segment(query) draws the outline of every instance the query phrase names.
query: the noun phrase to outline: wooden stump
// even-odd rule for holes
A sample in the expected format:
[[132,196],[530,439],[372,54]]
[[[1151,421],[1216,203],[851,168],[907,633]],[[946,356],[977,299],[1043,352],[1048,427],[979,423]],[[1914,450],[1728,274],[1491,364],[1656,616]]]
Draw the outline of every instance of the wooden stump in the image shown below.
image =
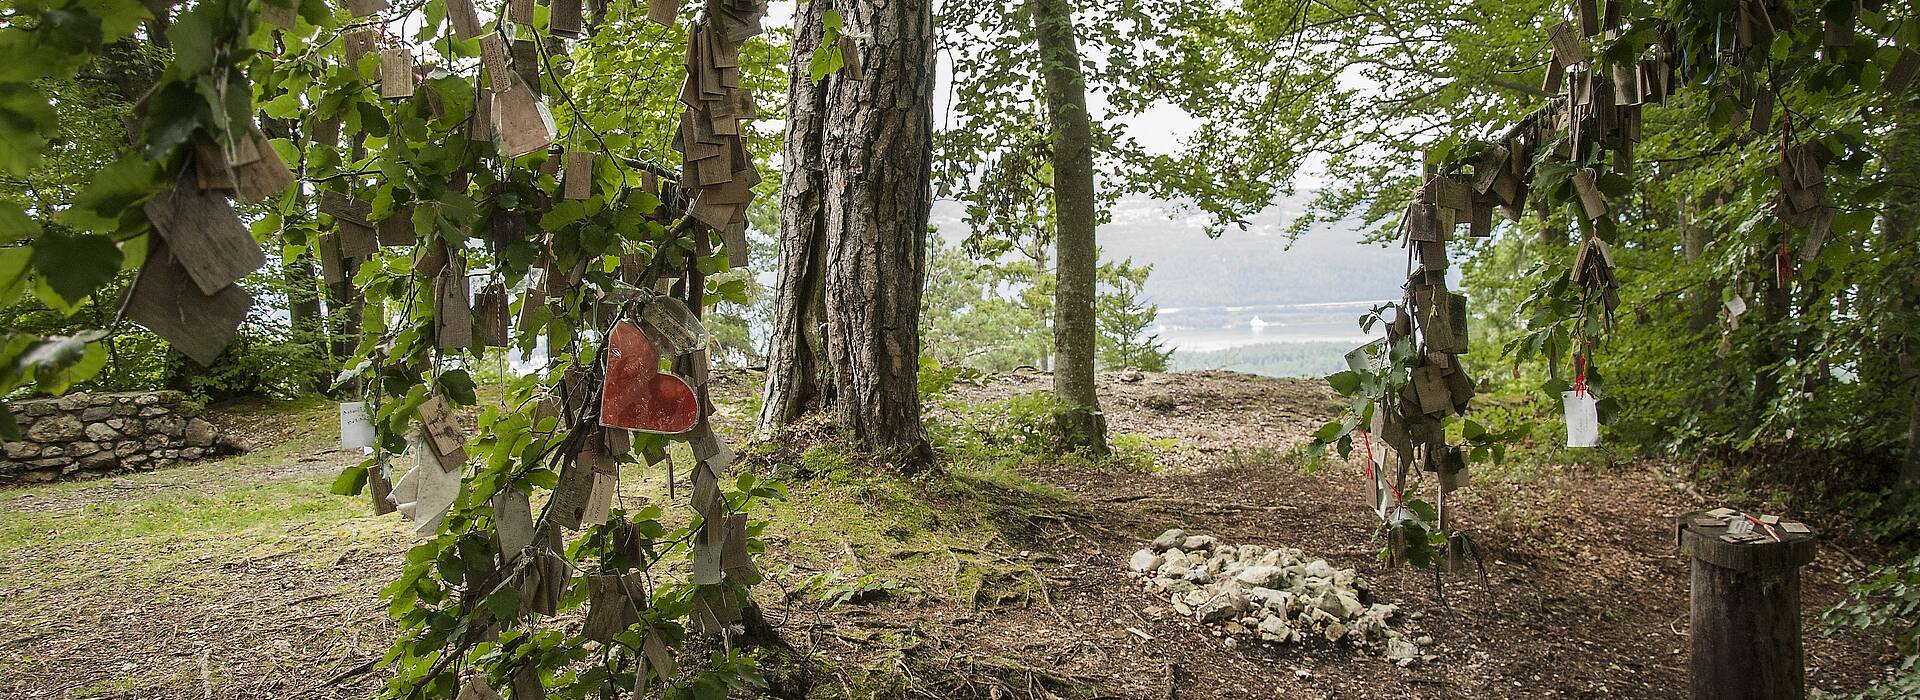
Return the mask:
[[1706,511],[1683,515],[1678,522],[1678,546],[1691,557],[1691,699],[1696,700],[1802,700],[1805,696],[1803,652],[1801,634],[1799,568],[1814,559],[1816,539],[1814,533],[1788,533],[1776,526],[1783,540],[1746,543],[1726,542],[1726,526],[1705,524]]

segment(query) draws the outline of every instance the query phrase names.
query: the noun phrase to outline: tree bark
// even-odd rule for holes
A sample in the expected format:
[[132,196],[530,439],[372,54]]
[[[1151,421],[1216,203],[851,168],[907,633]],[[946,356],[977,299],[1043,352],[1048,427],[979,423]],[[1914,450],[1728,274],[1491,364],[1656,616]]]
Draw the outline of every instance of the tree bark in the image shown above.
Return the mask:
[[[1908,321],[1884,324],[1893,333],[1887,345],[1897,385],[1905,393],[1908,412],[1906,444],[1899,471],[1899,485],[1908,490],[1920,489],[1920,358],[1911,321],[1920,310],[1920,273],[1911,265],[1916,258],[1910,249],[1920,234],[1920,191],[1911,181],[1897,180],[1887,193],[1880,223],[1887,250],[1892,260],[1907,262],[1905,269],[1890,270],[1887,276],[1892,290],[1890,301],[1897,319]],[[1911,173],[1920,167],[1920,104],[1908,101],[1893,113],[1893,131],[1887,151],[1887,174]]]
[[[931,200],[932,99],[935,37],[929,0],[872,0],[857,2],[815,0],[802,9],[794,48],[793,109],[807,116],[806,124],[789,121],[788,147],[800,149],[800,158],[787,157],[782,228],[783,277],[772,353],[781,365],[770,379],[765,417],[788,420],[806,407],[805,378],[813,371],[805,354],[823,344],[831,372],[834,407],[842,429],[861,447],[909,471],[931,465],[933,456],[922,425],[918,381],[920,303],[926,275],[926,248]],[[829,8],[839,11],[860,50],[861,79],[844,69],[811,86],[805,66],[822,34],[821,19]],[[807,311],[824,304],[824,343],[806,343]],[[808,151],[818,150],[817,167],[809,167]],[[808,278],[818,273],[818,295]]]
[[776,285],[772,335],[769,346],[767,376],[759,422],[764,427],[787,424],[830,400],[830,387],[825,372],[824,302],[825,222],[821,198],[823,178],[822,118],[826,109],[827,81],[815,83],[808,72],[811,55],[821,41],[821,17],[827,3],[816,1],[800,5],[790,64],[789,109],[783,154],[784,170],[777,241],[779,278]]
[[1057,252],[1054,331],[1055,343],[1053,386],[1060,408],[1056,418],[1064,449],[1085,449],[1101,455],[1108,451],[1105,426],[1095,387],[1096,322],[1095,308],[1097,258],[1095,178],[1090,116],[1086,102],[1086,88],[1069,0],[1031,0],[1030,6],[1043,77],[1052,145],[1055,208],[1055,241]]

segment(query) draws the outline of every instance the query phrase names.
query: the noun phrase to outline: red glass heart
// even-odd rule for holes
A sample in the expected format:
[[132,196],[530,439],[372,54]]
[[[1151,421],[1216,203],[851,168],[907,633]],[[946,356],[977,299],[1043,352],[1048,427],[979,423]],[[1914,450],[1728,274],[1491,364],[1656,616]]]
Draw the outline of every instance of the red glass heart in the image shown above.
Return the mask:
[[692,429],[699,418],[699,402],[691,386],[680,376],[659,370],[660,355],[651,338],[633,323],[621,321],[608,333],[607,364],[601,402],[601,424],[607,426],[653,433],[676,434]]

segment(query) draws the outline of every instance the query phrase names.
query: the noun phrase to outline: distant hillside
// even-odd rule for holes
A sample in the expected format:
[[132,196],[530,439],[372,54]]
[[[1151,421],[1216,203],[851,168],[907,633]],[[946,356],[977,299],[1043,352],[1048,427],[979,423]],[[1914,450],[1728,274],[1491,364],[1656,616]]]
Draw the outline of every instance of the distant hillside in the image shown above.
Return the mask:
[[1205,352],[1176,351],[1172,359],[1170,369],[1180,371],[1223,369],[1275,377],[1321,378],[1345,368],[1344,355],[1356,347],[1356,343],[1310,342],[1286,342],[1249,345]]

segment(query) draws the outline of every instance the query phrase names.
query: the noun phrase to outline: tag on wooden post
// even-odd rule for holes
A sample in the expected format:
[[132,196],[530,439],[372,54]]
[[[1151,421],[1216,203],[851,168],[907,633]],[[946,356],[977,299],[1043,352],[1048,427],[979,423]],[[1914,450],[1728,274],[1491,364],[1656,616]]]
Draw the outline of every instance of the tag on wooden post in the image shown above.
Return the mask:
[[576,150],[567,152],[564,178],[565,198],[572,200],[583,200],[591,197],[593,188],[593,170],[595,153],[587,150]]
[[154,196],[143,205],[143,210],[204,295],[211,297],[266,264],[265,255],[224,196],[200,191],[192,168],[184,169],[172,189]]
[[435,279],[435,330],[436,346],[443,350],[454,350],[467,349],[473,345],[473,330],[468,283],[463,264],[456,260],[457,256],[450,255],[446,266]]
[[173,256],[166,241],[154,240],[147,260],[131,288],[125,306],[128,318],[154,332],[202,366],[210,366],[220,355],[228,341],[246,316],[252,300],[249,294],[238,285],[229,285],[209,295],[202,292],[185,266]]
[[447,16],[458,38],[464,40],[469,40],[481,35],[482,29],[472,0],[444,0]]
[[401,99],[411,97],[414,93],[414,72],[413,65],[414,57],[410,48],[402,48],[385,49],[381,53],[380,80],[382,97],[386,99]]
[[428,445],[438,454],[450,454],[464,450],[465,438],[453,416],[451,407],[442,396],[435,395],[421,404],[417,409]]

